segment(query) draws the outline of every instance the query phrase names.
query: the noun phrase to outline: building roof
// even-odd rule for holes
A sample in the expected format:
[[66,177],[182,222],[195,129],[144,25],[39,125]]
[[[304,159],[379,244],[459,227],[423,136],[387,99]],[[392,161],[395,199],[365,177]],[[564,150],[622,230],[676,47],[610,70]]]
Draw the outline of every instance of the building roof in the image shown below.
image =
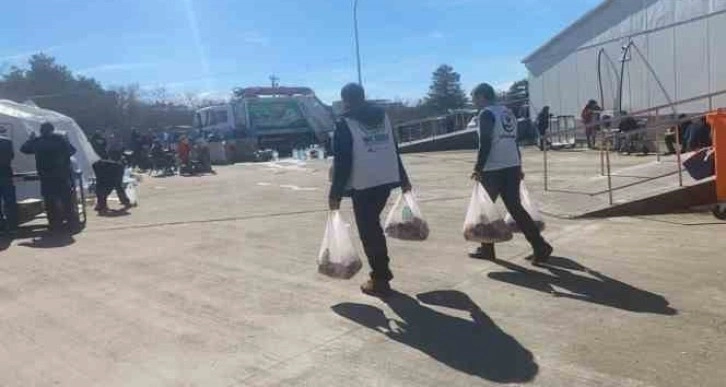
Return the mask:
[[601,11],[606,8],[612,3],[617,0],[604,0],[602,3],[582,16],[573,23],[553,37],[522,60],[523,64],[529,62],[535,59],[539,55],[556,45],[567,36],[576,31],[578,27],[586,23],[594,17]]

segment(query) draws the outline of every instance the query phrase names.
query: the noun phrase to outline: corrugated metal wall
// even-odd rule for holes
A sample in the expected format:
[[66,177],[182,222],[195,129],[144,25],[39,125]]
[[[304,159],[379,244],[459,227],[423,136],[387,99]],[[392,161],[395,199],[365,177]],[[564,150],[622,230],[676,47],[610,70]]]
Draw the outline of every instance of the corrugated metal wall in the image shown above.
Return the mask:
[[[632,7],[633,2],[641,2],[641,7],[622,19],[622,13],[606,9],[587,23],[592,25],[608,23],[609,28],[600,34],[567,55],[557,51],[567,44],[555,44],[529,59],[528,68],[538,70],[537,74],[530,71],[530,95],[533,114],[546,105],[550,106],[553,114],[578,116],[587,99],[599,99],[597,80],[597,53],[603,47],[619,69],[623,46],[632,39],[650,63],[670,97],[677,101],[726,89],[726,44],[722,41],[726,35],[726,0],[623,0],[612,2],[611,7],[625,6]],[[623,108],[628,111],[640,110],[667,103],[667,99],[643,60],[634,52],[627,63],[623,79]],[[602,69],[605,100],[599,102],[607,109],[613,109],[617,91],[617,78],[610,65],[604,63]],[[681,105],[677,109],[682,112],[699,112],[718,107],[726,107],[726,95],[713,98],[710,107],[707,100]],[[552,56],[565,57],[551,67]],[[614,15],[619,15],[617,20],[609,20]],[[562,42],[572,39],[564,35]]]

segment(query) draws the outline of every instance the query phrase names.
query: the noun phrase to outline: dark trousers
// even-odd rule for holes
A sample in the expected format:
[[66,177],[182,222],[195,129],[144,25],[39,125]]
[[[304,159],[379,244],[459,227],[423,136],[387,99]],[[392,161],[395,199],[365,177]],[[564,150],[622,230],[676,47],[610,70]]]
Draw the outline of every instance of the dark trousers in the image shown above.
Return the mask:
[[96,188],[97,203],[96,208],[99,210],[108,210],[107,200],[108,196],[115,190],[118,197],[121,203],[126,206],[130,205],[130,200],[127,195],[124,188],[123,188],[122,184],[118,184],[114,185],[98,185]]
[[4,219],[4,227],[7,229],[12,230],[16,228],[18,224],[18,212],[16,194],[15,186],[11,184],[6,184],[4,185],[0,185],[0,219]]
[[390,194],[390,188],[386,187],[376,187],[365,190],[353,191],[352,198],[354,211],[360,238],[370,265],[372,270],[370,274],[371,278],[375,280],[389,281],[394,278],[389,267],[390,257],[389,259],[386,239],[381,225],[380,216],[386,204]]
[[[677,143],[676,134],[672,133],[673,134],[667,134],[664,139],[669,154],[675,154],[676,152],[676,147]],[[685,143],[684,143],[681,138],[682,143],[680,147],[680,151],[681,153],[685,153]]]
[[78,210],[74,204],[72,188],[70,178],[41,177],[41,189],[49,224],[51,229],[59,229],[66,225],[70,227],[75,227],[78,220],[77,215]]
[[514,167],[500,170],[484,172],[482,175],[482,184],[489,194],[493,202],[496,201],[500,195],[507,209],[530,244],[536,249],[540,248],[546,244],[537,226],[529,214],[522,205],[520,195],[521,167]]

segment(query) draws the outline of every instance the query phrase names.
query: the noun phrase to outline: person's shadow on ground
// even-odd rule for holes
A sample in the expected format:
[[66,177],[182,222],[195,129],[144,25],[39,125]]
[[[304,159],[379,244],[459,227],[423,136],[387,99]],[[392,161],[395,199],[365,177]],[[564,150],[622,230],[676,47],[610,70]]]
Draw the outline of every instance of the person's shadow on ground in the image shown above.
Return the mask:
[[[533,380],[539,369],[531,352],[524,347],[514,338],[499,328],[466,294],[456,291],[437,291],[418,295],[417,300],[405,294],[397,293],[383,301],[402,319],[388,319],[381,309],[369,305],[350,303],[342,303],[332,307],[334,312],[371,329],[381,332],[393,340],[419,350],[444,364],[459,371],[498,383],[523,383]],[[469,312],[471,319],[450,316],[423,305],[421,303],[451,308]]]
[[99,212],[97,213],[99,217],[113,218],[120,217],[129,216],[130,214],[129,210],[123,209],[113,209],[115,210],[110,210]]
[[[559,296],[584,301],[634,312],[673,315],[677,314],[677,310],[669,306],[668,300],[660,295],[643,290],[600,273],[589,269],[571,259],[559,257],[552,257],[545,263],[536,266],[546,269],[549,273],[529,269],[508,261],[494,260],[495,263],[508,269],[506,272],[493,272],[488,274],[488,278]],[[565,289],[567,292],[558,291],[557,288]],[[590,275],[576,274],[578,272]]]
[[66,247],[71,245],[76,242],[72,235],[68,233],[54,233],[49,231],[40,234],[36,237],[33,237],[31,241],[27,242],[22,242],[17,245],[32,248],[46,249]]

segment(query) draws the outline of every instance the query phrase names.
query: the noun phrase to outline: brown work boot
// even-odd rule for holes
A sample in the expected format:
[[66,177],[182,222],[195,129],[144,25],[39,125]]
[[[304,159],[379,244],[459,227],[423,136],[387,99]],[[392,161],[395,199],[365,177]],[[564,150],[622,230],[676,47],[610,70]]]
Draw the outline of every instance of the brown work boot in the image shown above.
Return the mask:
[[392,292],[389,281],[370,279],[360,286],[363,293],[374,297],[383,298],[390,296]]

